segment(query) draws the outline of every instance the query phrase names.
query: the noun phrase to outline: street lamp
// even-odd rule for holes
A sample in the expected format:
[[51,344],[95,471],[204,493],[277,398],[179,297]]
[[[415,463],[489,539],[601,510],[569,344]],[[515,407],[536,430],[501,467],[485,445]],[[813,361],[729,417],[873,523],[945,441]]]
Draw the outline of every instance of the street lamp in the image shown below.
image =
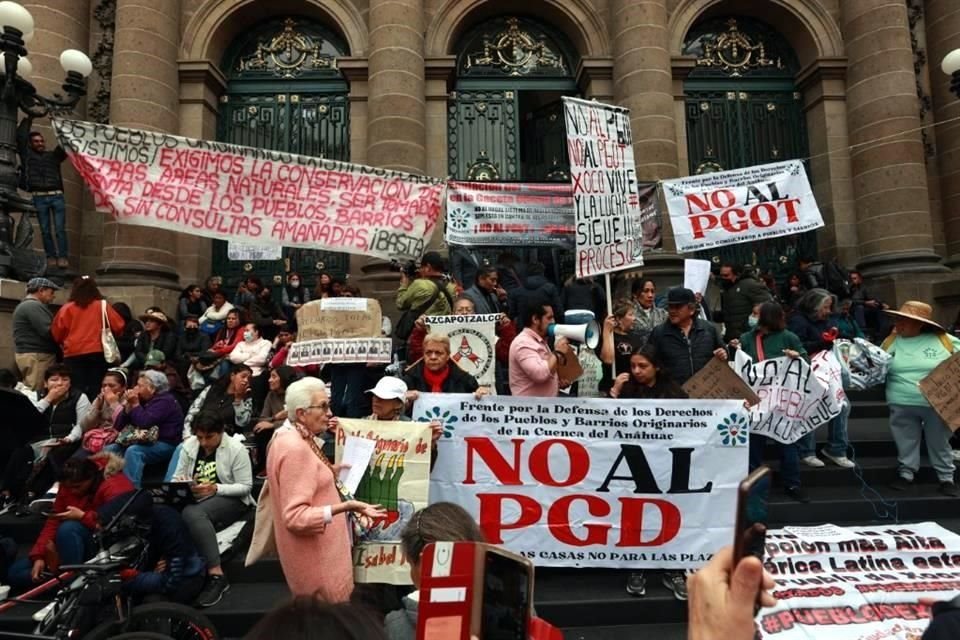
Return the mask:
[[[64,94],[57,93],[50,97],[41,96],[28,79],[33,70],[24,45],[34,37],[34,21],[29,11],[15,2],[4,0],[0,2],[0,52],[3,56],[0,96],[0,278],[15,275],[29,277],[42,274],[44,261],[31,249],[32,227],[24,216],[35,211],[31,200],[18,195],[18,151],[16,138],[19,109],[35,118],[69,114],[86,92],[86,77],[92,72],[92,64],[84,53],[74,50],[65,50],[59,59],[67,77],[62,86]],[[15,238],[11,215],[14,211],[22,214]]]
[[951,91],[960,98],[960,49],[956,49],[945,56],[942,62],[942,68],[943,72],[952,77],[951,86]]

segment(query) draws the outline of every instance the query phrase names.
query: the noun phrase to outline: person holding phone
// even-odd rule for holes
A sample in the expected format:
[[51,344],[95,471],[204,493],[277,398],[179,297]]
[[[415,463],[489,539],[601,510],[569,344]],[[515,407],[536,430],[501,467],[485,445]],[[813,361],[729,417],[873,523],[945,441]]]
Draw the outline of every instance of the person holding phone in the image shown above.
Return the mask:
[[8,579],[12,586],[25,589],[40,581],[46,570],[55,571],[60,564],[77,564],[85,562],[96,552],[92,534],[99,522],[96,510],[112,500],[135,491],[132,482],[122,473],[123,461],[118,455],[99,454],[90,458],[71,458],[64,463],[59,476],[60,487],[50,513],[28,556],[13,563],[8,572]]
[[[757,326],[742,335],[738,346],[756,362],[786,356],[790,358],[807,358],[807,350],[799,337],[786,328],[786,318],[782,307],[778,303],[769,302],[760,305]],[[785,494],[798,502],[807,503],[811,501],[802,488],[800,478],[800,442],[789,444],[780,444],[781,458],[780,472],[783,482]],[[751,472],[762,464],[764,449],[768,440],[766,436],[751,434],[749,442],[750,468]]]
[[[669,373],[665,368],[659,353],[654,344],[649,343],[631,353],[629,361],[629,371],[618,375],[610,391],[610,397],[617,399],[684,399],[688,397],[687,393],[673,381]],[[686,573],[682,570],[666,570],[661,581],[674,595],[679,600],[683,601],[687,599]],[[644,596],[646,592],[646,579],[643,571],[633,571],[628,577],[626,589],[629,594],[638,597]]]

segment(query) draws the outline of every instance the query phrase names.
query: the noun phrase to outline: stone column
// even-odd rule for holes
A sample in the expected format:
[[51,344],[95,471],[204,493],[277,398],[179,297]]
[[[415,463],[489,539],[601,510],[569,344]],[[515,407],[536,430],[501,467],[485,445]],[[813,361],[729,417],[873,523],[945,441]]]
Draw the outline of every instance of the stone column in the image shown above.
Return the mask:
[[423,174],[426,170],[424,47],[424,9],[422,0],[371,0],[369,11],[369,53],[368,143],[367,162],[372,165]]
[[847,94],[850,153],[861,254],[859,266],[868,277],[909,272],[933,272],[945,270],[935,252],[923,144],[918,130],[921,125],[906,4],[879,0],[845,0],[841,5],[841,24],[848,55]]
[[[634,145],[634,157],[639,181],[651,181],[673,178],[679,176],[678,153],[673,93],[672,62],[669,52],[668,15],[665,0],[611,0],[609,12],[613,46],[613,87],[615,101],[620,105],[629,108]],[[680,272],[677,259],[673,234],[665,211],[662,232],[664,254],[648,254],[645,258],[647,265],[645,273],[662,272],[673,276]]]
[[[49,96],[55,93],[61,93],[65,74],[59,63],[59,56],[63,50],[72,48],[87,52],[89,36],[89,0],[45,0],[22,3],[35,19],[35,37],[27,46],[29,59],[33,66],[33,74],[30,79],[41,95]],[[79,269],[79,258],[82,253],[82,215],[84,191],[81,181],[68,160],[61,166],[66,206],[66,220],[67,240],[71,271]],[[49,149],[56,146],[56,138],[48,122],[36,120],[33,127],[44,134]],[[42,250],[41,232],[35,216],[33,216],[35,236],[34,246]],[[73,116],[83,119],[86,113],[86,100],[82,100],[74,112]]]
[[[940,63],[948,53],[960,46],[960,4],[952,0],[926,0],[926,30],[933,102],[934,122],[944,122],[960,118],[960,99],[950,91],[950,78],[940,71]],[[947,265],[955,268],[960,266],[960,121],[955,121],[936,127],[937,159],[941,192],[946,247]]]
[[[117,126],[179,134],[180,109],[179,104],[178,52],[180,9],[180,0],[117,0],[110,109],[110,124]],[[119,224],[107,216],[103,229],[103,247],[100,266],[97,270],[99,282],[105,285],[144,285],[175,289],[178,285],[177,258],[177,233],[156,228]]]

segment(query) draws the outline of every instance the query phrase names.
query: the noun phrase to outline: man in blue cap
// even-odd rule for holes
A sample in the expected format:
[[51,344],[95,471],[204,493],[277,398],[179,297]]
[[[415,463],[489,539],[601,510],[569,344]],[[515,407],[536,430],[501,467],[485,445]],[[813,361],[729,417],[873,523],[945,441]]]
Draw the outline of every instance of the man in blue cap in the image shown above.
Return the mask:
[[39,391],[44,382],[44,374],[49,367],[56,363],[57,346],[50,333],[50,329],[54,315],[49,305],[53,302],[56,292],[61,287],[47,278],[39,277],[28,281],[26,288],[27,295],[17,306],[13,315],[13,329],[15,360],[18,371],[25,385],[35,391]]

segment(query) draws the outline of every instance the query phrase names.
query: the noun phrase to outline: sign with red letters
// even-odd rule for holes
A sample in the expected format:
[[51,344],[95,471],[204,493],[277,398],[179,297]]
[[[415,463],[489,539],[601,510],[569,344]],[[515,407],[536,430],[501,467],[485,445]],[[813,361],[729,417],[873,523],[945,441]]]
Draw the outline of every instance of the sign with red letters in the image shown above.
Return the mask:
[[91,191],[96,207],[121,222],[243,243],[319,249],[401,260],[418,260],[440,220],[443,182],[433,178],[319,158],[73,120],[54,120],[54,127],[61,145]]
[[431,478],[430,501],[450,501],[465,507],[479,522],[487,540],[532,559],[537,566],[558,566],[677,569],[702,566],[714,552],[732,541],[738,484],[748,472],[748,420],[742,400],[670,400],[640,401],[576,398],[475,397],[461,394],[421,394],[414,408],[414,420],[441,420],[444,432]]
[[662,182],[666,204],[679,253],[688,253],[733,244],[751,242],[800,233],[823,227],[824,223],[801,160],[784,162],[692,176]]

